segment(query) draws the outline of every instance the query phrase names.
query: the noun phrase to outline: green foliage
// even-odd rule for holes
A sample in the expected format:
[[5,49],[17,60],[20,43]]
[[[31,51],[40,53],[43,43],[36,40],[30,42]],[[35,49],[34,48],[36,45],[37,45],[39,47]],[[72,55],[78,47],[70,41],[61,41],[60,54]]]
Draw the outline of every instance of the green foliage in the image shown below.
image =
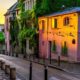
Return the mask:
[[35,7],[36,16],[41,16],[41,15],[49,13],[51,11],[50,2],[49,0],[38,0],[40,1],[37,0],[36,3],[36,9]]
[[62,10],[62,6],[65,5],[65,8],[73,7],[78,6],[80,6],[80,0],[37,0],[36,2],[36,6],[35,11],[37,16],[41,16],[47,14],[57,12],[57,11],[61,11]]
[[63,56],[67,56],[68,54],[68,49],[65,43],[64,47],[63,45],[61,49],[61,53]]
[[5,37],[3,32],[0,32],[0,42],[3,43],[5,41]]
[[[12,45],[16,45],[18,41],[18,35],[19,29],[17,19],[15,18],[14,20],[10,22],[10,30],[11,42]],[[15,35],[16,33],[16,37]]]
[[21,27],[19,31],[18,38],[18,39],[21,43],[21,45],[23,41],[24,43],[27,38],[29,39],[31,43],[29,43],[33,46],[36,44],[34,38],[34,37],[36,33],[36,28],[35,30],[37,23],[37,19],[35,13],[34,9],[35,11],[35,7],[34,5],[33,9],[25,11],[24,8],[24,4],[22,0],[20,0],[19,3],[18,7],[20,10],[20,14],[19,15],[20,19],[18,20],[17,18],[18,22],[20,28]]
[[23,40],[29,39],[30,40],[32,45],[34,46],[35,44],[34,37],[36,33],[36,29],[32,29],[30,26],[30,28],[26,29],[28,28],[23,28],[23,30],[21,30],[18,36],[18,37],[20,41],[25,41]]

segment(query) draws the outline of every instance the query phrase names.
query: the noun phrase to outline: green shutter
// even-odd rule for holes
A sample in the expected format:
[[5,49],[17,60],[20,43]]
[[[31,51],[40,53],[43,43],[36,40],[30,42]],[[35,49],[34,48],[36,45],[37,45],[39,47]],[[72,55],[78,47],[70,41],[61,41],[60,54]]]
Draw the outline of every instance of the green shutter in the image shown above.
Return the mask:
[[56,44],[54,40],[52,43],[51,51],[53,52],[56,52]]

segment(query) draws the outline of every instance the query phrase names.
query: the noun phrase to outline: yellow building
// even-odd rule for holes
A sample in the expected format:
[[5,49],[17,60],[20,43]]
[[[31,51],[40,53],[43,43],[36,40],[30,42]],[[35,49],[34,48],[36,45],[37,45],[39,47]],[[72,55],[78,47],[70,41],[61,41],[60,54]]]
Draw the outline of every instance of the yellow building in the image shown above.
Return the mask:
[[41,57],[45,57],[51,59],[57,59],[59,55],[61,58],[61,60],[76,61],[74,62],[80,61],[80,7],[76,7],[72,8],[66,9],[60,12],[55,13],[45,16],[39,17],[38,24],[39,22],[39,52]]

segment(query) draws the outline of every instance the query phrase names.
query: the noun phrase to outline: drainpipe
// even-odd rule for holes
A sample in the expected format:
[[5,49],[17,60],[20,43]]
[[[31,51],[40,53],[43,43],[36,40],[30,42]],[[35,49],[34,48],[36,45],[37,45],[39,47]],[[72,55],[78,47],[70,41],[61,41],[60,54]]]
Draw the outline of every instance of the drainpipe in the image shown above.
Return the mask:
[[47,58],[49,58],[48,51],[49,53],[48,48],[49,48],[48,43],[48,17],[47,20]]

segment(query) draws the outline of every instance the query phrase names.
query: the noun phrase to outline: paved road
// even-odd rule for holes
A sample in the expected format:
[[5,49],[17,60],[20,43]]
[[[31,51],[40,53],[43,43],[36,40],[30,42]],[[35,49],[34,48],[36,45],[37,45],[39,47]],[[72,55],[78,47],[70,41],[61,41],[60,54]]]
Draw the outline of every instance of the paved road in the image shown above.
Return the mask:
[[[19,77],[21,77],[21,80],[29,80],[29,65],[30,63],[28,61],[18,58],[8,56],[2,55],[0,55],[0,60],[4,60],[6,63],[11,65],[12,66],[16,67],[17,72]],[[80,75],[78,74],[79,75],[75,75],[65,72],[51,68],[48,68],[48,80],[80,80]],[[33,80],[44,80],[44,66],[34,63],[33,64]]]

